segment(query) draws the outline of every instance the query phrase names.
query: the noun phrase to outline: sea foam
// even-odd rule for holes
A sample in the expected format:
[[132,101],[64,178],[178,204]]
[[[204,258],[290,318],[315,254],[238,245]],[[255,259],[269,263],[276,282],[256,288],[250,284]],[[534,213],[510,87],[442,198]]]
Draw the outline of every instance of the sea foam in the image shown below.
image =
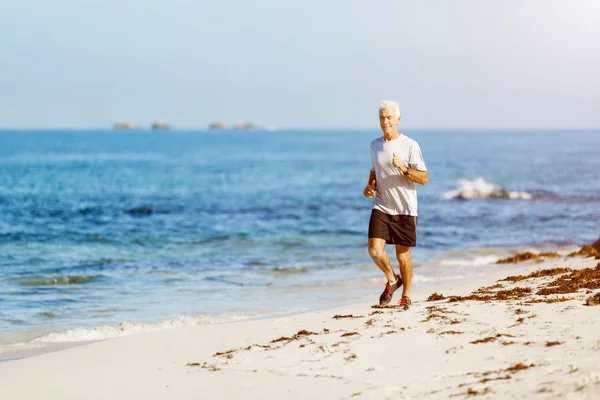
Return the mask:
[[447,200],[454,199],[471,200],[478,199],[499,198],[510,199],[529,200],[533,198],[532,194],[525,192],[510,191],[492,183],[488,183],[481,177],[472,181],[466,180],[461,180],[457,189],[443,193],[440,198]]

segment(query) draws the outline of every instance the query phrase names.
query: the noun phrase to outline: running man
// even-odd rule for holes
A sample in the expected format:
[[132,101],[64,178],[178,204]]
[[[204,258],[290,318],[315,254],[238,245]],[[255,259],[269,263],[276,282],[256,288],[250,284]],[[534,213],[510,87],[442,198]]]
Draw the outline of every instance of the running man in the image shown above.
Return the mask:
[[[382,101],[379,107],[379,118],[383,136],[372,141],[370,145],[370,152],[372,164],[368,183],[363,193],[366,198],[375,198],[369,224],[368,238],[368,251],[375,264],[382,270],[388,281],[379,300],[379,305],[385,307],[391,302],[394,292],[402,286],[402,296],[398,304],[407,310],[411,303],[410,295],[413,270],[413,266],[410,254],[410,247],[416,246],[416,228],[418,220],[416,182],[424,186],[428,180],[428,172],[418,143],[397,130],[401,119],[399,104],[393,101]],[[395,274],[385,249],[385,243],[394,245],[400,268],[400,275]]]

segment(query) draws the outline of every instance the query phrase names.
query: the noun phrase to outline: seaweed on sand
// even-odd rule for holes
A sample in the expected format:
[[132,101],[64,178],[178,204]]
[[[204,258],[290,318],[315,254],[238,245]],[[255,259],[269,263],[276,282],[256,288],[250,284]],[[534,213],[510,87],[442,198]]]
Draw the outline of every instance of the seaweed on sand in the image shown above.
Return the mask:
[[515,287],[515,288],[493,292],[486,292],[486,294],[479,294],[476,292],[468,296],[450,296],[448,302],[461,302],[467,300],[483,301],[498,300],[505,300],[520,299],[532,293],[532,289],[528,287]]
[[444,295],[436,293],[434,293],[428,297],[427,300],[428,302],[442,300],[446,298]]
[[[569,268],[556,268],[545,270],[536,271],[526,276],[510,276],[504,279],[504,281],[517,282],[528,279],[559,275],[555,280],[543,284],[535,294],[539,296],[547,296],[555,294],[561,294],[574,293],[582,289],[586,289],[591,290],[600,289],[600,262],[596,267],[577,270],[573,270]],[[469,300],[476,301],[508,300],[527,299],[526,303],[551,303],[570,301],[573,298],[559,297],[539,299],[531,298],[533,290],[529,287],[516,287],[509,289],[492,291],[499,286],[484,287],[479,289],[467,296],[451,296],[447,297],[436,293],[429,298],[442,299],[447,299],[449,303],[456,302],[461,302]]]
[[600,305],[600,292],[592,296],[588,297],[585,304],[588,306],[595,306]]
[[345,315],[339,315],[339,314],[331,318],[336,320],[341,319],[351,319],[360,318],[364,318],[364,316],[355,316],[351,314]]
[[483,339],[479,339],[474,341],[469,342],[472,344],[475,344],[492,342],[496,341],[499,338],[503,336],[508,337],[514,337],[513,335],[507,334],[503,334],[499,333],[494,336],[487,337]]
[[233,357],[233,353],[237,350],[232,350],[234,349],[223,352],[218,352],[213,355],[213,357],[224,356],[229,359],[230,359]]
[[290,337],[287,337],[283,336],[277,339],[272,340],[271,343],[288,342],[294,341],[307,336],[315,335],[319,335],[318,333],[312,332],[305,330],[300,330],[299,332],[294,335]]
[[579,270],[574,270],[561,276],[552,282],[548,283],[545,288],[542,289],[537,292],[538,295],[563,294],[576,292],[581,289],[600,289],[600,263],[594,268],[587,268]]
[[558,253],[552,252],[554,253],[546,252],[536,254],[529,252],[524,252],[526,253],[521,253],[509,258],[499,260],[496,262],[497,264],[514,263],[531,260],[538,260],[550,258],[557,258],[562,257]]
[[552,276],[567,273],[573,270],[569,268],[551,268],[553,269],[538,270],[531,273],[525,276],[521,275],[515,276],[510,276],[506,278],[500,281],[507,281],[512,283],[528,279],[543,277],[548,276]]

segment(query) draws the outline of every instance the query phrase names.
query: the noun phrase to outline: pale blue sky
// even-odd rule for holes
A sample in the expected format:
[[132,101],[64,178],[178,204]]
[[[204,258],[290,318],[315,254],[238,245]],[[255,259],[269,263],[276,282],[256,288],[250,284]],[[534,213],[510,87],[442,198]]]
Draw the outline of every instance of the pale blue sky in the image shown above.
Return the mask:
[[377,127],[377,104],[382,99],[394,99],[401,103],[404,128],[600,128],[600,0],[442,0],[436,1],[418,0],[236,0],[0,0],[0,127],[109,127],[114,120],[127,120],[144,125],[161,118],[178,127],[205,127],[211,120],[250,121],[270,127]]

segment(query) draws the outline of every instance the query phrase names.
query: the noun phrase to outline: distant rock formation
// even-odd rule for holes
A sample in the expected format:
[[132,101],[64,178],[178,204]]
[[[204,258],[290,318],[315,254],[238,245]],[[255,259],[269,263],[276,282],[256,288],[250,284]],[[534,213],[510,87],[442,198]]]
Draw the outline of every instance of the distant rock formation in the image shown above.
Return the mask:
[[171,128],[171,126],[165,122],[163,121],[154,121],[156,122],[152,123],[151,128],[153,130],[170,130]]
[[248,130],[259,129],[259,126],[253,123],[249,122],[239,122],[229,126],[226,122],[220,121],[215,121],[209,124],[209,129],[219,130],[222,129]]
[[113,129],[123,129],[121,130],[135,129],[138,127],[137,126],[131,122],[127,121],[120,121],[113,123]]
[[209,125],[209,129],[225,129],[227,128],[227,124],[225,122],[221,121],[214,121]]
[[258,127],[256,124],[247,122],[242,122],[244,123],[236,123],[234,126],[235,129],[244,130],[248,130],[257,129]]

